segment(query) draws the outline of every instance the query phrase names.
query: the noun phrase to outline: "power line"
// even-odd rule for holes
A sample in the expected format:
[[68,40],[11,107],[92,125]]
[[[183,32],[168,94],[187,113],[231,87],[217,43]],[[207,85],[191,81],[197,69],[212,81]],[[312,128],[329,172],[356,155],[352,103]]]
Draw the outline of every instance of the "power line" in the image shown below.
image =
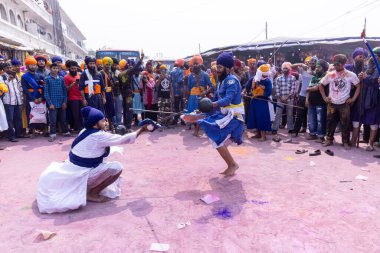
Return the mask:
[[371,0],[367,0],[347,11],[343,14],[329,21],[328,21],[321,25],[304,33],[303,34],[303,35],[311,33],[325,27],[327,25],[332,25],[330,24],[352,13],[367,7],[379,1],[380,0],[371,1],[373,2],[367,3]]

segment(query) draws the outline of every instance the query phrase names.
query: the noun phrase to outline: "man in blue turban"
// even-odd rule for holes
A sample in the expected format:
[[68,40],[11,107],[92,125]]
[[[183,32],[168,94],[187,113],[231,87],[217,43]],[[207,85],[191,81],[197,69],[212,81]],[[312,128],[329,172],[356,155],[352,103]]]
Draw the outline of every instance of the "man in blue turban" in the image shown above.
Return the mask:
[[244,129],[244,107],[242,99],[242,94],[240,81],[230,72],[234,65],[234,60],[231,52],[222,52],[217,59],[217,70],[219,83],[217,85],[215,95],[212,105],[216,109],[216,113],[204,119],[198,120],[198,123],[212,142],[214,148],[216,148],[220,155],[228,165],[227,169],[221,173],[228,177],[229,176],[233,176],[239,167],[233,158],[227,147],[227,141],[231,140],[239,145],[243,142],[242,137]]
[[158,128],[156,122],[145,120],[146,124],[136,131],[132,133],[124,135],[113,134],[106,131],[108,124],[103,113],[96,109],[88,106],[81,109],[84,128],[72,143],[68,159],[63,162],[53,162],[49,166],[41,175],[38,182],[37,199],[38,208],[41,213],[52,213],[63,212],[85,206],[87,201],[98,202],[105,202],[109,198],[117,198],[120,194],[120,187],[118,181],[123,169],[123,165],[119,162],[115,161],[103,161],[110,153],[110,147],[118,145],[134,143],[136,138],[143,132],[148,131],[153,131]]

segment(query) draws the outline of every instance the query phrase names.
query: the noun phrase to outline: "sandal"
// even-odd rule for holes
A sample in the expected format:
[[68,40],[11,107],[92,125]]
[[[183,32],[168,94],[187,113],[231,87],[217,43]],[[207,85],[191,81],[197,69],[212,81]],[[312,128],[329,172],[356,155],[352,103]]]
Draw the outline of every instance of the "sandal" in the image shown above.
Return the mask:
[[365,150],[369,152],[371,152],[375,150],[373,146],[367,146]]
[[307,152],[308,152],[308,150],[301,148],[302,149],[297,149],[295,152],[295,154],[303,154]]
[[281,138],[279,136],[275,136],[275,138],[274,136],[272,140],[275,142],[280,142],[281,140]]
[[325,152],[326,154],[330,156],[334,156],[334,152],[331,150],[327,149]]
[[314,151],[310,153],[309,152],[309,156],[316,156],[321,155],[321,151],[320,150],[316,150]]

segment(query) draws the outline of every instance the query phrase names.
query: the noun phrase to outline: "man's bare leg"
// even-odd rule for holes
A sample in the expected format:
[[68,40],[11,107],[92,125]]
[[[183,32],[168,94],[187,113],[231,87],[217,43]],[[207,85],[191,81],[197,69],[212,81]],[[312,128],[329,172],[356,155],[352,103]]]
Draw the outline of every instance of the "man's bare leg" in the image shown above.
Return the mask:
[[87,195],[87,199],[88,201],[99,202],[104,202],[108,199],[106,197],[102,196],[99,195],[100,192],[107,187],[116,181],[120,176],[122,172],[121,170],[119,173],[106,179],[101,183],[97,186],[89,190]]
[[194,126],[195,124],[195,129],[193,135],[197,137],[200,137],[199,130],[200,130],[200,126],[199,125],[195,123]]
[[350,145],[352,146],[356,146],[357,142],[357,141],[359,137],[360,128],[358,126],[357,128],[353,128],[351,142],[350,140]]
[[232,176],[236,173],[235,172],[239,167],[237,163],[234,160],[226,145],[224,145],[218,148],[216,149],[227,164],[228,166],[228,168],[223,172],[219,174],[223,174],[226,176]]

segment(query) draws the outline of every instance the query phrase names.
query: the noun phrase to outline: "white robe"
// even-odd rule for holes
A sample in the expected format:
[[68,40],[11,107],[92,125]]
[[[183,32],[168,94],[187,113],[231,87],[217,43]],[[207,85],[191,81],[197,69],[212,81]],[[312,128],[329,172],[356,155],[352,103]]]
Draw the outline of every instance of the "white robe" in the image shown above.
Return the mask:
[[8,130],[7,118],[6,115],[2,100],[1,99],[0,97],[0,132],[3,131]]
[[[55,162],[51,163],[48,168],[43,171],[38,181],[37,200],[38,208],[41,213],[47,213],[64,212],[69,210],[73,210],[86,205],[86,199],[88,186],[94,187],[110,176],[118,174],[123,169],[121,163],[117,162],[107,162],[105,161],[95,168],[89,168],[78,166],[67,160],[61,163]],[[76,145],[71,151],[76,155],[83,158],[96,158],[103,155],[107,146],[112,146],[124,144],[134,143],[137,135],[133,133],[122,136],[116,134],[112,134],[102,131],[100,131],[88,136]],[[101,195],[113,198],[120,196],[119,179],[109,186],[100,193]]]

